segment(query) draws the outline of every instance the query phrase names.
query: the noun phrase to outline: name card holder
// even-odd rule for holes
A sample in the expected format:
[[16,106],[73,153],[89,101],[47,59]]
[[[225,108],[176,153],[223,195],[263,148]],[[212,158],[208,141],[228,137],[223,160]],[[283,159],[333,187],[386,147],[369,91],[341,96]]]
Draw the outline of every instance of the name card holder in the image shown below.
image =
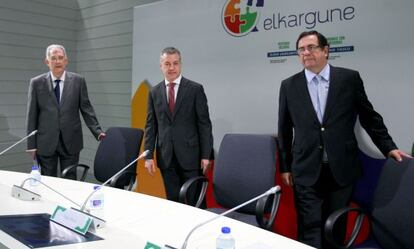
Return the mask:
[[88,231],[94,234],[95,230],[94,219],[85,213],[76,211],[72,208],[68,209],[58,205],[49,219],[56,223],[57,223],[71,230],[80,234],[85,235]]

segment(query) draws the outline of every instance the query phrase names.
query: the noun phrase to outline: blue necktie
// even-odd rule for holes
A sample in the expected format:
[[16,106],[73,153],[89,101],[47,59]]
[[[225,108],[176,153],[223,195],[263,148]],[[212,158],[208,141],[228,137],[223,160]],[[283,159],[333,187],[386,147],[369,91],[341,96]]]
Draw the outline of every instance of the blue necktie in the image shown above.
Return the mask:
[[320,122],[321,123],[322,123],[323,117],[323,115],[321,103],[321,91],[320,89],[321,85],[317,76],[316,75],[313,79],[314,84],[315,82],[316,90],[316,94],[317,106],[316,110],[318,118]]
[[[324,109],[321,104],[323,103],[321,103],[322,95],[321,97],[322,92],[320,88],[323,87],[323,86],[319,80],[318,76],[316,76],[313,78],[313,82],[314,82],[316,87],[317,101],[317,106],[316,110],[318,118],[321,124],[322,124],[323,118],[323,111],[325,111],[321,109]],[[322,161],[327,162],[328,162],[327,152],[325,147],[323,150],[322,159]],[[325,106],[325,103],[324,104]]]
[[60,79],[56,79],[55,81],[56,85],[54,89],[54,91],[57,101],[58,105],[60,105],[60,81],[61,81]]

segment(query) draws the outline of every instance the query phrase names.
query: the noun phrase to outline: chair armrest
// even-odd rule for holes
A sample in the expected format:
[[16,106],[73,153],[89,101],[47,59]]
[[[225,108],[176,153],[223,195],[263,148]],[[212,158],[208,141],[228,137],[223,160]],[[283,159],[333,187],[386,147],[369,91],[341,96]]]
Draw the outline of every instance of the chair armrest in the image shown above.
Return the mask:
[[189,188],[194,184],[200,181],[202,182],[202,184],[200,194],[195,205],[195,207],[200,207],[205,197],[208,185],[208,178],[207,178],[203,176],[199,176],[197,177],[191,178],[184,183],[181,188],[179,194],[179,202],[185,204],[189,205],[188,201],[187,200],[187,193]]
[[136,172],[125,171],[123,172],[110,181],[109,186],[117,188],[124,188],[124,186],[120,186],[119,187],[118,182],[120,178],[125,176],[125,174],[128,179],[129,177],[129,182],[125,190],[130,191],[131,191],[134,185],[136,178]]
[[[260,227],[267,230],[271,231],[275,220],[279,205],[281,193],[280,191],[279,191],[274,194],[268,195],[258,200],[256,204],[255,215],[256,213],[256,220]],[[269,216],[265,214],[268,214],[267,210],[269,209],[268,206],[269,201],[273,201],[272,202],[271,208]],[[268,218],[264,217],[266,216],[264,215],[268,216]]]
[[85,181],[86,176],[88,171],[90,167],[84,164],[74,164],[76,165],[71,165],[67,167],[62,171],[61,176],[61,177],[65,178],[67,173],[71,170],[77,170],[78,167],[82,168],[83,170],[82,174],[80,178],[80,181]]
[[[337,248],[346,248],[344,249],[352,248],[359,233],[361,228],[364,217],[367,216],[366,212],[362,209],[358,207],[346,207],[335,211],[330,215],[326,221],[324,229],[325,231],[325,238],[329,243]],[[356,220],[350,237],[348,242],[346,242],[342,245],[339,245],[337,241],[335,241],[334,236],[334,228],[336,221],[344,215],[346,215],[351,212],[356,212],[357,214]]]

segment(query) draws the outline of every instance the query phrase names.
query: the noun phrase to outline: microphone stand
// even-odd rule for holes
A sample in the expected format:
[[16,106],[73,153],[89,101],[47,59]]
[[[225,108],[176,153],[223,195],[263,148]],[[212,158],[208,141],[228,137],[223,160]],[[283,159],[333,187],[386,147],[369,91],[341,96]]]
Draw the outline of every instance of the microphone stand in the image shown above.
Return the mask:
[[132,165],[149,154],[149,150],[145,150],[141,155],[131,162],[126,166],[110,178],[99,186],[99,187],[92,191],[86,199],[81,207],[81,210],[79,211],[84,211],[87,203],[94,193],[95,193],[100,190],[100,189],[122,173]]
[[30,137],[34,135],[39,131],[37,130],[32,131],[29,135],[28,135],[24,137],[12,145],[1,152],[0,151],[0,156],[14,147],[24,141]]
[[[148,155],[149,151],[150,150],[146,150],[138,157],[118,172],[113,176],[103,183],[96,189],[90,193],[85,201],[80,205],[42,182],[34,178],[30,177],[24,180],[21,186],[13,185],[12,190],[12,196],[19,199],[24,200],[39,200],[41,196],[40,195],[29,190],[24,188],[23,187],[26,181],[30,180],[34,180],[40,183],[45,186],[49,189],[76,205],[79,209],[72,207],[71,209],[75,211],[79,212],[93,219],[94,228],[101,228],[105,226],[106,221],[89,213],[88,209],[85,213],[86,204],[89,200],[95,192],[96,192],[112,180],[119,175],[134,163]],[[28,135],[34,135],[36,131]]]
[[200,227],[219,218],[228,214],[257,200],[269,195],[274,194],[280,191],[281,190],[280,186],[275,186],[273,187],[264,193],[254,198],[235,207],[214,217],[195,226],[188,234],[181,248],[182,249],[186,249],[188,241],[193,232]]
[[[79,207],[81,207],[82,206],[67,197],[61,193],[51,187],[39,180],[31,177],[30,177],[26,179],[25,179],[20,186],[14,185],[13,184],[12,191],[12,196],[17,198],[20,199],[24,199],[23,194],[24,196],[24,192],[29,192],[38,196],[34,196],[40,198],[41,196],[31,191],[26,189],[23,187],[25,183],[29,180],[33,180],[39,183],[47,188],[52,191],[69,201]],[[29,198],[32,200],[36,200],[36,198]]]
[[83,203],[80,207],[80,209],[72,208],[72,209],[76,211],[84,214],[91,217],[94,221],[95,228],[103,228],[105,225],[106,221],[89,213],[89,210],[85,210],[88,202],[92,195],[98,191],[116,177],[118,176],[132,165],[138,161],[139,160],[145,157],[149,154],[149,150],[146,150],[134,160],[127,165],[118,172],[103,183],[97,188],[91,192]]

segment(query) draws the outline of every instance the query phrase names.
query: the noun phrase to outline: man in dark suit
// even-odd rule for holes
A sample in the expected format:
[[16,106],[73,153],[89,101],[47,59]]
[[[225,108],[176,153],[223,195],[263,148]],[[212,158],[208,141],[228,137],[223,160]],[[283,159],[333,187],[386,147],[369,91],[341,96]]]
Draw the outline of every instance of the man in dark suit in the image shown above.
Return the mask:
[[[302,242],[317,248],[328,248],[323,238],[323,228],[325,220],[330,213],[349,204],[354,183],[361,174],[361,169],[357,158],[358,148],[354,130],[355,123],[358,116],[362,126],[382,153],[399,161],[405,153],[399,150],[389,134],[381,116],[376,112],[368,99],[364,89],[362,79],[357,71],[332,66],[327,63],[329,50],[329,45],[326,38],[315,30],[301,33],[296,43],[297,51],[304,70],[283,81],[280,89],[278,131],[278,136],[280,147],[281,163],[280,168],[284,184],[294,187],[295,201],[298,218],[298,239]],[[345,231],[346,219],[340,226],[341,232],[337,239],[343,240]]]
[[[168,200],[178,201],[179,190],[184,182],[190,178],[206,173],[210,165],[209,160],[212,149],[213,140],[212,135],[212,127],[210,119],[206,96],[202,85],[181,76],[181,53],[175,48],[169,47],[162,50],[160,58],[160,67],[165,79],[161,82],[151,89],[148,100],[148,108],[145,132],[145,150],[149,150],[150,152],[145,163],[145,167],[151,175],[155,172],[155,166],[153,158],[154,148],[157,150],[157,165],[161,172],[164,182],[166,192]],[[189,196],[190,202],[194,202],[195,191],[191,190]]]
[[[45,62],[51,71],[35,77],[31,79],[28,93],[27,116],[27,132],[30,133],[35,130],[39,130],[36,135],[28,139],[28,151],[32,157],[37,159],[41,167],[41,174],[51,176],[57,176],[58,160],[60,163],[60,170],[63,171],[66,167],[78,163],[79,159],[79,154],[83,146],[83,139],[81,123],[79,112],[81,113],[86,124],[94,136],[98,139],[104,138],[105,134],[102,130],[98,122],[93,108],[89,100],[85,79],[80,75],[66,71],[66,67],[68,60],[64,46],[53,44],[46,49],[46,55]],[[65,175],[70,179],[76,179],[76,171],[74,170]]]

